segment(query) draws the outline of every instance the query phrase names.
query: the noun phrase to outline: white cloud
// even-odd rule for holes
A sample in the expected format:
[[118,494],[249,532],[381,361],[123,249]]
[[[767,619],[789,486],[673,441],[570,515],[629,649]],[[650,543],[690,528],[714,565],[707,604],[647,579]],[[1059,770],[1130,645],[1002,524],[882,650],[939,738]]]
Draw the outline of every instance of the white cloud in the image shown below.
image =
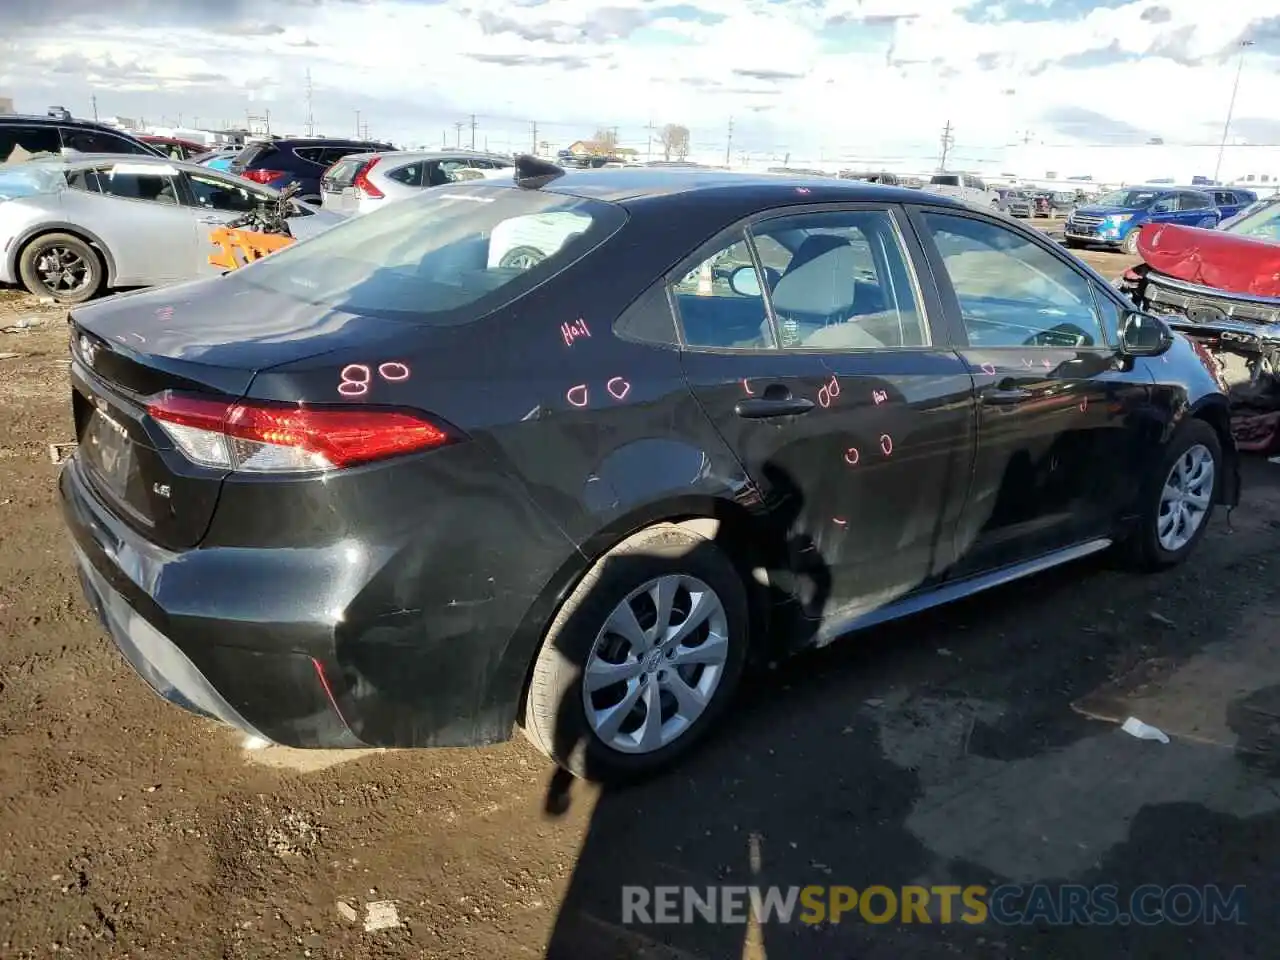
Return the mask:
[[[453,124],[477,114],[477,139],[498,148],[524,148],[537,120],[540,138],[559,144],[617,125],[624,143],[644,148],[649,120],[689,125],[695,148],[722,155],[732,116],[736,149],[808,161],[895,159],[930,167],[944,122],[954,124],[956,164],[978,167],[1011,163],[1015,140],[1069,157],[1067,144],[1128,144],[1159,136],[1167,143],[1216,143],[1235,74],[1234,45],[1254,23],[1260,40],[1249,53],[1235,114],[1256,137],[1280,100],[1280,21],[1273,0],[1220,0],[1207,18],[1203,0],[1097,0],[1094,10],[1086,0],[1002,0],[1000,23],[965,15],[964,0],[609,0],[605,2],[472,0],[453,5],[412,0],[282,2],[277,6],[195,2],[130,22],[107,5],[58,0],[19,6],[6,51],[0,46],[0,91],[37,113],[55,103],[86,115],[94,93],[101,114],[238,120],[270,103],[273,129],[300,131],[305,117],[304,73],[313,73],[316,124],[325,132],[352,133],[357,109],[373,135],[414,143],[457,138]],[[45,6],[61,19],[41,20]]]

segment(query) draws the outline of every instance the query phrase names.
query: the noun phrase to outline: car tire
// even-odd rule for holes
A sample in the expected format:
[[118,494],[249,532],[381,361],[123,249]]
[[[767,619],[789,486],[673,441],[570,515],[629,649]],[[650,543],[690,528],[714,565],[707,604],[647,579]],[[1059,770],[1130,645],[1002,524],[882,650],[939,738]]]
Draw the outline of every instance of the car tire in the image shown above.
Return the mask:
[[546,259],[546,253],[532,246],[518,246],[504,253],[498,263],[499,268],[508,269],[529,269]]
[[[24,287],[34,295],[52,297],[57,303],[74,304],[85,302],[95,297],[104,285],[106,272],[103,259],[91,245],[79,237],[69,233],[56,232],[44,234],[33,239],[24,247],[19,257],[19,275]],[[50,277],[54,264],[52,257],[64,265],[62,276],[51,282]],[[63,286],[73,279],[74,286]]]
[[1137,255],[1138,251],[1137,246],[1138,238],[1141,227],[1131,229],[1122,242],[1120,247],[1121,251],[1127,255],[1132,256]]
[[1080,249],[1086,245],[1078,240],[1069,238],[1064,239],[1065,247],[1072,249]]
[[[1213,515],[1220,486],[1224,479],[1224,461],[1221,442],[1215,429],[1205,421],[1192,418],[1180,425],[1166,446],[1158,464],[1144,481],[1140,494],[1138,524],[1126,545],[1131,566],[1148,571],[1168,569],[1185,561],[1205,534]],[[1176,517],[1175,497],[1166,488],[1177,489],[1183,503],[1191,502],[1187,492],[1199,499],[1207,495],[1208,501],[1200,512],[1188,517],[1186,522],[1195,524],[1188,535],[1162,539],[1161,532],[1170,530],[1167,518],[1174,513],[1172,532],[1177,533],[1185,528]],[[1207,481],[1196,471],[1207,459],[1213,471]]]
[[[750,619],[746,586],[734,565],[717,544],[677,525],[663,524],[640,532],[610,551],[595,564],[561,606],[545,636],[530,676],[522,728],[530,743],[574,777],[604,783],[620,783],[643,779],[672,764],[702,740],[728,705],[741,678],[749,645]],[[632,619],[646,630],[641,639],[652,640],[657,628],[657,604],[653,592],[657,584],[675,585],[667,628],[686,622],[676,619],[702,604],[709,614],[693,628],[694,645],[674,633],[675,646],[637,648],[610,626]],[[621,666],[618,681],[587,693],[587,676]],[[683,705],[672,691],[699,693]],[[656,728],[648,724],[650,705],[656,705]],[[654,734],[653,744],[644,746],[645,733]],[[621,715],[621,703],[633,704]]]

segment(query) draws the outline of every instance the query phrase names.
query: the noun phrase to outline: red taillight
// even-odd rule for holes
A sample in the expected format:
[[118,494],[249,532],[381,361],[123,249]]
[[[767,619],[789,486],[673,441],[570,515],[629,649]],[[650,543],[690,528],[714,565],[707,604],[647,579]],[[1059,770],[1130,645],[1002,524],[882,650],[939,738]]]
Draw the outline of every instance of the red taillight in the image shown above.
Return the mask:
[[443,446],[457,439],[435,424],[413,413],[363,408],[313,408],[304,406],[246,401],[234,402],[165,391],[148,402],[147,412],[192,462],[237,471],[275,473],[337,469]]
[[262,168],[243,170],[240,175],[256,183],[265,185],[278,178],[286,175],[284,171],[273,170]]
[[368,174],[380,162],[381,157],[374,157],[363,165],[353,178],[353,186],[370,198],[377,199],[384,198],[384,193],[368,180]]

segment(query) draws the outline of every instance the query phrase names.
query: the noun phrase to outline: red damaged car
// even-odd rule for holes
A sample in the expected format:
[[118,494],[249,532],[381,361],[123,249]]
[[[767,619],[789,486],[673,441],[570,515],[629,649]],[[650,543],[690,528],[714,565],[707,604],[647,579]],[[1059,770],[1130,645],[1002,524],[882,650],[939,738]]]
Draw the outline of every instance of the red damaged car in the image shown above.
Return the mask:
[[1144,225],[1136,246],[1144,262],[1127,272],[1119,284],[1140,308],[1161,316],[1208,351],[1219,371],[1221,384],[1228,392],[1233,406],[1233,430],[1239,449],[1270,454],[1280,452],[1280,194],[1256,203],[1215,230],[1167,224]]

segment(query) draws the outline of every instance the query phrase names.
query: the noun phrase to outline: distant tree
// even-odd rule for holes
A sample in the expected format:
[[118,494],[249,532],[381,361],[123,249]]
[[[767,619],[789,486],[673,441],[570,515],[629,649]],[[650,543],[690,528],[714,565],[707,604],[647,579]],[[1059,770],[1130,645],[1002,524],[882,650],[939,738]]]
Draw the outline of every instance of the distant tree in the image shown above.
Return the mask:
[[617,147],[617,134],[615,128],[599,128],[596,132],[593,141],[599,151],[604,154],[608,155],[614,153]]
[[667,124],[659,131],[659,138],[663,148],[665,160],[669,161],[673,159],[684,161],[688,156],[690,144],[690,136],[688,128],[682,125],[674,124]]

